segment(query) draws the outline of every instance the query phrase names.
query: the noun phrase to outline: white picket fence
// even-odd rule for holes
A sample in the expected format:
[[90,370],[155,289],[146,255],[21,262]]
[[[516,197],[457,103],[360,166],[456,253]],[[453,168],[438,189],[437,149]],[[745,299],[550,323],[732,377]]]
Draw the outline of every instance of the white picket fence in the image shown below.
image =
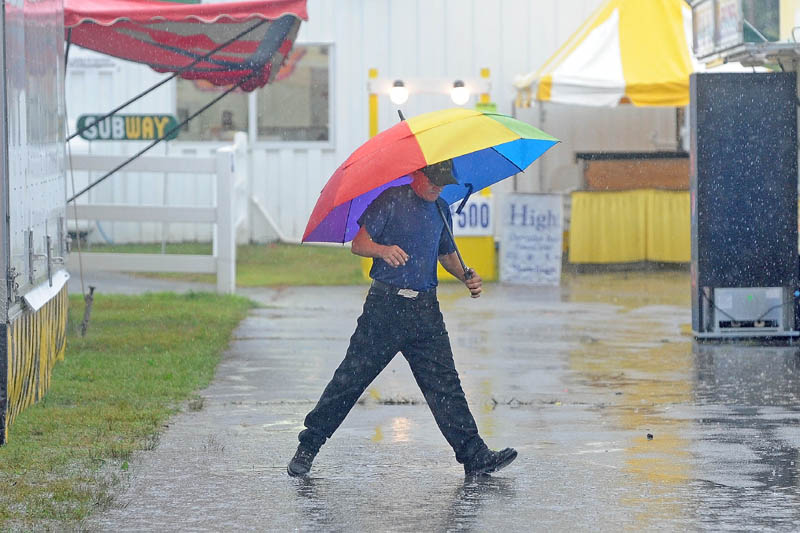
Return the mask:
[[[171,272],[216,274],[218,293],[235,293],[235,276],[237,231],[248,223],[248,206],[250,195],[248,189],[248,177],[247,134],[240,132],[234,137],[234,144],[217,149],[213,157],[165,157],[161,156],[141,157],[124,167],[123,171],[180,174],[210,174],[215,176],[215,205],[201,207],[154,205],[94,204],[78,204],[75,208],[70,204],[67,211],[71,224],[75,224],[74,219],[81,221],[106,221],[180,223],[205,223],[214,225],[212,255],[101,253],[82,253],[82,269],[124,272]],[[126,156],[72,155],[72,170],[102,172],[113,168],[125,160]],[[69,257],[69,266],[74,271],[79,268],[77,251],[73,250]]]

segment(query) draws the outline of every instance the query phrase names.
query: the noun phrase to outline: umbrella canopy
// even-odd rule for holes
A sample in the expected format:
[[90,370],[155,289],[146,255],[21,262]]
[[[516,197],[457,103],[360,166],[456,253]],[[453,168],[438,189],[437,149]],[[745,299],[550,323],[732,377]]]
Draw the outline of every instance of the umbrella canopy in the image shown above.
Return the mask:
[[307,20],[306,0],[265,0],[207,4],[185,4],[167,1],[143,0],[64,0],[65,26],[68,42],[115,57],[146,64],[159,72],[175,72],[248,29],[255,28],[231,44],[180,74],[183,78],[206,80],[216,85],[231,85],[254,73],[241,87],[248,91],[263,86],[273,79],[294,42],[301,20]]
[[628,101],[638,106],[684,106],[689,104],[689,77],[692,72],[704,70],[692,54],[692,18],[691,9],[684,0],[606,0],[538,71],[516,78],[515,84],[519,90],[534,87],[536,100],[569,104],[612,106]]
[[446,185],[440,197],[451,203],[525,169],[559,140],[525,123],[501,114],[457,108],[424,114],[401,122],[377,135],[358,148],[335,172],[323,189],[310,218],[303,238],[304,242],[346,242],[353,239],[359,228],[357,221],[368,205],[386,188],[412,182],[409,174],[425,166],[451,159],[458,184]]

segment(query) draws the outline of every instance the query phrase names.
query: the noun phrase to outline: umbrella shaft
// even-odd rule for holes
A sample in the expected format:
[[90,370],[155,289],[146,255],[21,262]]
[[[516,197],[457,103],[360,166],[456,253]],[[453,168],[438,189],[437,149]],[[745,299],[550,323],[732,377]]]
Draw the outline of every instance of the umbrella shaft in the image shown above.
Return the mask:
[[453,244],[456,253],[461,265],[464,272],[465,280],[467,280],[471,278],[473,274],[473,270],[467,267],[458,249],[453,232],[452,231],[445,215],[437,200],[436,204],[437,208],[442,219],[446,230]]

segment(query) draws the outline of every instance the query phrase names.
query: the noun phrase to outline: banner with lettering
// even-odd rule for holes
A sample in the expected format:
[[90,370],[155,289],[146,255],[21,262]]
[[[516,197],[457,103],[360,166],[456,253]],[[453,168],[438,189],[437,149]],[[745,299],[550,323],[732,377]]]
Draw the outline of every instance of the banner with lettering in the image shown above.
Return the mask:
[[78,130],[83,130],[79,136],[86,140],[95,141],[99,140],[106,141],[151,141],[162,137],[169,132],[165,140],[171,140],[177,138],[179,132],[175,128],[178,123],[175,117],[163,114],[139,115],[116,114],[103,119],[103,115],[82,115],[78,118],[77,125]]
[[563,231],[563,200],[560,194],[508,194],[501,197],[500,240],[500,280],[504,282],[537,285],[559,285],[561,272]]

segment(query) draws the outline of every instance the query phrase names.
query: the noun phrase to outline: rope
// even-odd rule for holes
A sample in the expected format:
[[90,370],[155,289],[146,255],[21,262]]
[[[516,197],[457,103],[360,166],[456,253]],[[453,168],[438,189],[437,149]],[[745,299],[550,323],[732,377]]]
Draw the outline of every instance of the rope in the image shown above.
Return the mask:
[[73,201],[78,197],[97,185],[145,153],[185,125],[191,120],[220,100],[228,94],[237,89],[251,78],[260,73],[255,70],[244,77],[236,84],[232,86],[205,105],[197,111],[178,124],[169,129],[163,136],[153,141],[147,146],[105,174],[97,180],[92,182],[77,193],[73,192],[73,196],[67,200],[69,202]]

